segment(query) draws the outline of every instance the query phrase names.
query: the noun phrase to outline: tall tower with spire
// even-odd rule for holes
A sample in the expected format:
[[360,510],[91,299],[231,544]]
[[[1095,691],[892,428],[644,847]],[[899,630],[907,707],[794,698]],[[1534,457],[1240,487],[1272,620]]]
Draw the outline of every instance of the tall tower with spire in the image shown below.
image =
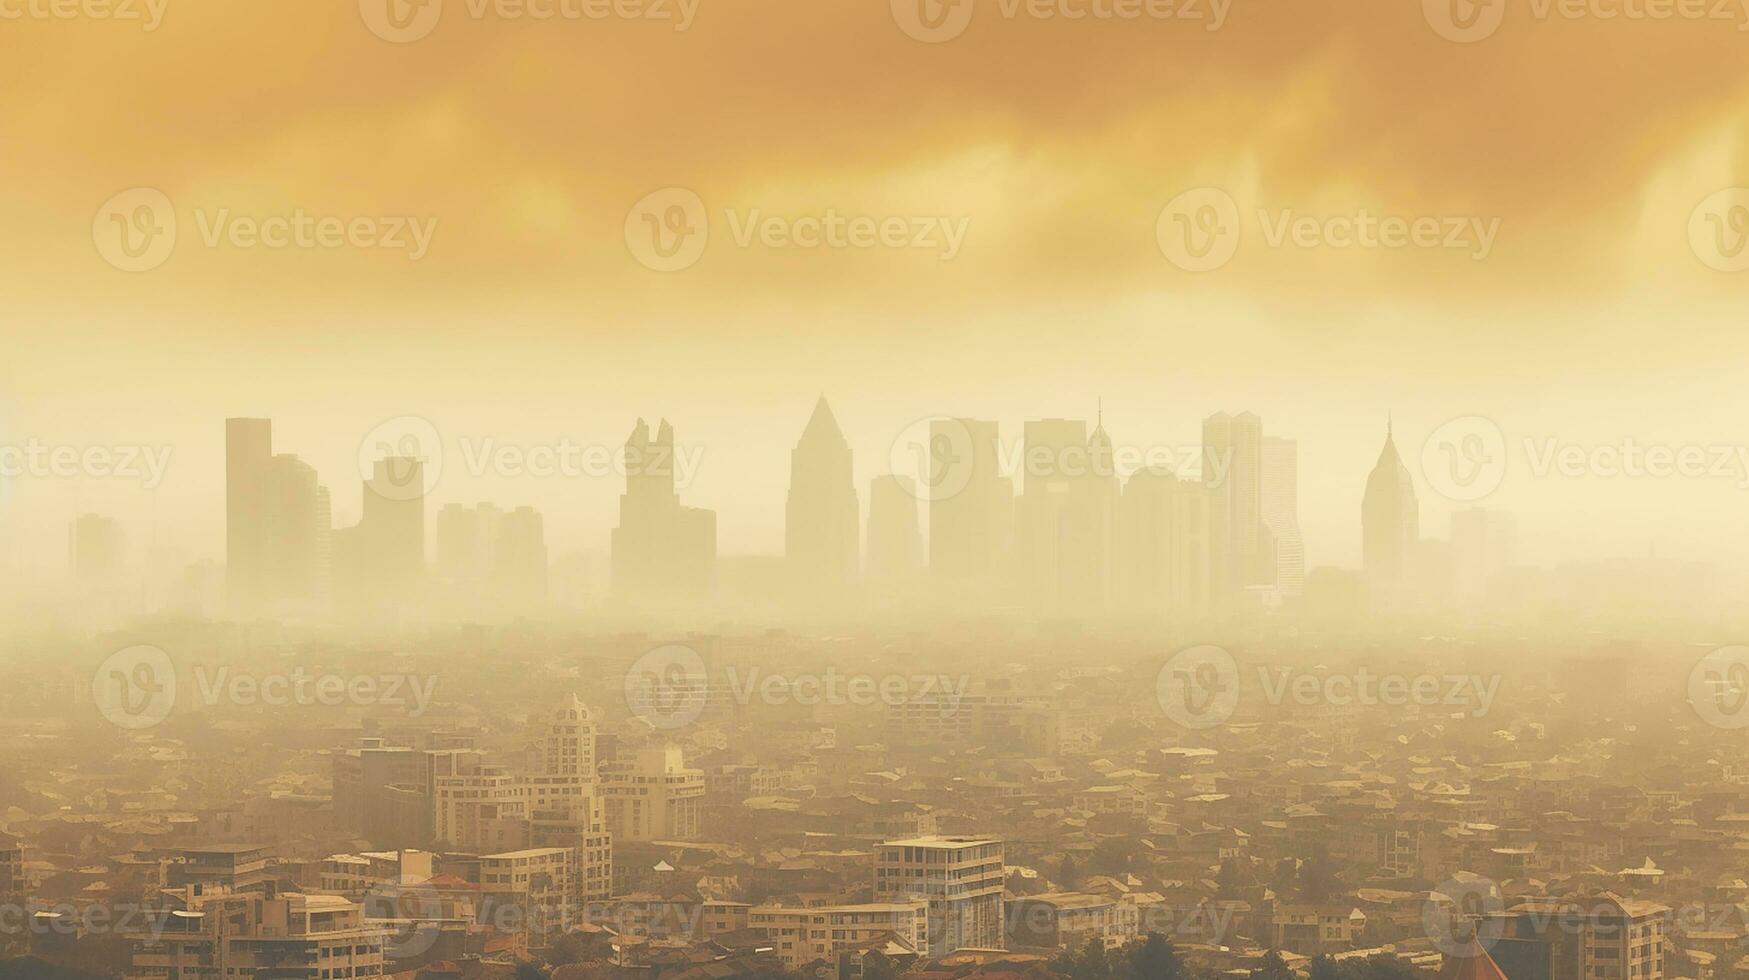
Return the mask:
[[802,590],[816,596],[842,592],[855,579],[859,564],[860,508],[854,481],[851,450],[826,399],[821,396],[792,454],[790,486],[786,506],[786,556],[793,582]]
[[716,517],[713,511],[682,506],[676,488],[677,461],[673,429],[666,419],[662,420],[653,439],[646,421],[639,418],[622,451],[627,486],[620,499],[619,522],[610,539],[612,590],[617,598],[639,605],[694,602],[706,596],[714,585],[716,558]]
[[1367,480],[1362,505],[1363,568],[1375,595],[1400,595],[1408,590],[1412,559],[1419,540],[1419,507],[1410,472],[1402,460],[1394,443],[1392,426],[1388,419],[1386,441]]

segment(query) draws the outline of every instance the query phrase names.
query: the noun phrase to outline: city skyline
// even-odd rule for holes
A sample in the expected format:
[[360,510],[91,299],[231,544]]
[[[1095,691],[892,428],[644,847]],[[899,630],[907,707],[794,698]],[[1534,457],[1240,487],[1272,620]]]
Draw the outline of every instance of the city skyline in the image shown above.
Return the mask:
[[[447,433],[422,416],[402,416],[377,425],[355,449],[352,467],[366,473],[390,447],[417,447],[417,453],[435,458],[431,473],[419,476],[424,484],[423,531],[412,532],[424,540],[428,561],[436,563],[437,539],[433,529],[440,510],[447,505],[487,503],[538,514],[551,562],[573,560],[580,555],[610,555],[610,524],[579,523],[577,501],[562,496],[553,503],[551,488],[599,489],[620,480],[622,446],[592,445],[566,435],[523,443],[463,432],[459,436]],[[1525,460],[1547,468],[1538,480],[1571,484],[1604,481],[1602,474],[1560,472],[1559,466],[1567,459],[1559,454],[1574,447],[1551,444],[1541,448],[1527,441],[1516,449],[1492,419],[1467,416],[1433,428],[1418,453],[1409,451],[1403,464],[1416,491],[1426,537],[1447,538],[1447,526],[1477,504],[1499,511],[1513,477],[1527,478]],[[1353,475],[1307,466],[1299,459],[1305,439],[1293,439],[1292,466],[1297,481],[1309,479],[1311,487],[1325,494],[1344,490],[1335,521],[1329,514],[1307,513],[1303,503],[1297,515],[1299,562],[1307,571],[1321,567],[1360,568],[1365,564],[1355,517]],[[848,546],[859,553],[868,529],[869,485],[886,474],[884,466],[909,466],[917,448],[914,444],[928,419],[908,425],[882,453],[855,450],[853,443],[868,445],[870,441],[857,427],[840,434],[828,398],[817,398],[812,421],[801,427],[804,443],[817,445],[822,438],[836,439],[843,448],[831,450],[848,457],[830,466],[848,467],[850,498],[855,501],[855,541]],[[1282,452],[1280,436],[1253,434],[1240,453],[1209,428],[1228,415],[1218,412],[1201,421],[1202,437],[1222,446],[1219,479],[1230,479],[1229,491],[1244,493],[1261,537],[1251,560],[1259,584],[1272,584],[1281,573],[1276,556],[1275,534],[1263,509],[1268,492],[1248,473],[1265,451]],[[331,564],[358,533],[341,526],[359,522],[354,515],[366,513],[326,489],[329,482],[346,483],[344,470],[337,479],[315,469],[293,452],[279,452],[273,464],[312,489],[296,491],[309,499],[301,507],[312,516],[333,511],[331,540],[310,541],[311,559]],[[1537,566],[1576,561],[1656,557],[1706,561],[1705,554],[1687,556],[1675,549],[1659,548],[1655,538],[1623,542],[1623,546],[1571,557],[1535,551],[1534,543],[1545,530],[1540,519],[1529,520],[1516,508],[1506,508],[1522,529],[1514,532],[1513,552],[1516,559]],[[1204,467],[1201,445],[1154,443],[1117,437],[1112,468],[1120,488],[1137,470],[1162,468],[1195,476]],[[1036,442],[1043,432],[1034,428],[1048,422],[1034,418],[1019,426],[997,423],[994,460],[997,471],[1014,493],[1015,510],[1008,520],[1026,521],[1026,449],[1029,432]],[[769,512],[772,501],[737,494],[726,508],[702,508],[718,511],[717,552],[724,555],[783,555],[782,527],[776,541],[748,542],[746,516]],[[704,501],[704,487],[712,486],[712,464],[724,466],[722,452],[681,438],[673,452],[674,479],[688,501]],[[166,529],[134,526],[112,513],[82,511],[67,524],[89,515],[119,522],[132,548],[125,563],[136,571],[155,534],[161,536]],[[1692,478],[1643,478],[1640,482],[1665,488],[1667,493],[1680,494],[1691,484],[1719,481],[1698,469]],[[1657,462],[1658,444],[1639,447],[1639,457],[1618,454],[1616,466]],[[1699,450],[1695,457],[1703,468],[1736,461],[1732,456]],[[454,487],[495,481],[503,493],[456,493]],[[1091,418],[1075,424],[1104,425],[1103,400],[1097,398]],[[919,518],[922,541],[928,546],[930,505],[925,504]],[[1297,500],[1305,498],[1308,484],[1296,481],[1289,496]],[[1453,475],[1467,468],[1480,483],[1455,481]],[[166,474],[174,468],[171,447],[163,449]],[[118,484],[126,482],[118,476],[77,482]],[[149,491],[137,486],[135,490],[153,497],[169,494],[162,486]],[[1322,534],[1309,539],[1302,528],[1322,524]],[[1109,545],[1107,563],[1117,560],[1116,543]],[[521,501],[547,499],[550,510]],[[358,500],[365,503],[376,495],[363,490]],[[1496,469],[1485,464],[1507,458],[1507,464]],[[50,565],[51,574],[65,571],[66,565]],[[832,432],[830,437],[808,434],[816,430]],[[1720,568],[1729,574],[1733,565],[1720,561]],[[189,564],[213,559],[192,556]],[[1340,557],[1345,551],[1352,555],[1351,564]],[[750,550],[732,550],[736,541]],[[1117,426],[1119,437],[1127,435],[1125,428]],[[1395,416],[1387,421],[1395,433]],[[1666,452],[1666,464],[1677,456]],[[1110,586],[1099,587],[1109,598]],[[1218,508],[1211,519],[1222,520]],[[927,487],[917,495],[927,499]],[[1211,560],[1221,560],[1218,549]]]

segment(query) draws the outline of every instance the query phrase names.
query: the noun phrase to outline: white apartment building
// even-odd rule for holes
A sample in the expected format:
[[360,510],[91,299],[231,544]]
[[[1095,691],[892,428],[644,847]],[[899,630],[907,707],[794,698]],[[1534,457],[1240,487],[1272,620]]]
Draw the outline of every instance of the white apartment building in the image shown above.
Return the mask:
[[921,898],[928,902],[928,953],[938,957],[962,948],[1001,949],[1004,943],[1003,893],[1006,874],[1002,841],[972,837],[926,836],[882,843],[877,850],[874,889],[875,902],[893,902]]
[[801,908],[766,904],[753,907],[748,913],[747,926],[763,932],[771,941],[787,967],[797,969],[819,960],[833,961],[843,949],[859,946],[890,936],[919,951],[928,949],[928,903],[921,899],[898,902]]

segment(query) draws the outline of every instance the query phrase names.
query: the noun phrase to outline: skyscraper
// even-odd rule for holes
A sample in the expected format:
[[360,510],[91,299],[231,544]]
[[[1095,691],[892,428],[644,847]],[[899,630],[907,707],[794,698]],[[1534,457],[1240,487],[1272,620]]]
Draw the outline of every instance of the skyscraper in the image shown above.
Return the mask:
[[1304,592],[1305,564],[1304,546],[1298,518],[1298,444],[1295,440],[1265,436],[1262,441],[1262,475],[1261,504],[1262,520],[1269,533],[1269,543],[1273,546],[1274,582],[1277,593],[1283,597],[1298,597]]
[[1362,505],[1363,567],[1371,589],[1380,597],[1401,596],[1411,590],[1410,571],[1419,540],[1419,509],[1411,474],[1400,458],[1388,425],[1386,440],[1376,463],[1367,480]]
[[637,604],[662,603],[678,600],[695,601],[707,595],[714,584],[716,560],[716,516],[713,511],[682,506],[675,488],[674,430],[664,419],[653,439],[646,422],[639,418],[623,450],[627,488],[620,498],[619,524],[611,533],[612,590],[619,599]]
[[1012,481],[1000,472],[998,424],[994,422],[965,419],[935,419],[931,424],[929,455],[929,542],[930,570],[938,594],[950,601],[989,601],[1011,582],[1007,562],[1012,550],[1014,498]]
[[1085,421],[1048,418],[1026,423],[1022,456],[1022,492],[1016,503],[1015,548],[1023,595],[1030,610],[1049,615],[1083,615],[1103,610],[1110,601],[1114,523],[1119,493],[1111,440],[1099,421],[1090,436]]
[[1116,603],[1126,611],[1181,620],[1207,614],[1211,605],[1210,508],[1214,493],[1197,481],[1182,479],[1164,467],[1149,467],[1132,474],[1124,484],[1118,512],[1116,567]]
[[226,420],[226,576],[228,601],[236,611],[253,611],[263,602],[266,587],[267,531],[266,513],[269,505],[266,487],[272,451],[271,420],[254,418],[232,418]]
[[375,461],[372,478],[364,485],[362,529],[369,563],[386,595],[406,598],[416,592],[424,574],[425,536],[424,460],[415,457],[393,456]]
[[547,593],[548,552],[544,537],[544,517],[527,505],[507,512],[488,502],[471,507],[452,502],[439,510],[436,519],[436,547],[435,568],[439,582],[445,587],[445,601],[523,610],[543,604]]
[[330,585],[331,507],[329,491],[319,481],[314,469],[294,455],[273,453],[271,420],[235,418],[226,421],[227,590],[233,610],[247,615],[303,607],[327,597]]
[[914,580],[922,569],[923,559],[916,483],[910,477],[892,474],[877,476],[871,483],[867,538],[865,577],[877,592],[889,596],[908,582]]
[[1274,573],[1269,556],[1267,529],[1263,522],[1261,504],[1262,454],[1262,425],[1257,415],[1247,412],[1234,416],[1219,412],[1204,421],[1202,481],[1211,491],[1211,549],[1212,581],[1218,595],[1231,594],[1248,586],[1273,583]]
[[860,507],[854,485],[851,450],[824,396],[820,397],[799,441],[792,451],[790,484],[786,508],[786,556],[793,585],[813,597],[842,593],[855,577],[859,566]]

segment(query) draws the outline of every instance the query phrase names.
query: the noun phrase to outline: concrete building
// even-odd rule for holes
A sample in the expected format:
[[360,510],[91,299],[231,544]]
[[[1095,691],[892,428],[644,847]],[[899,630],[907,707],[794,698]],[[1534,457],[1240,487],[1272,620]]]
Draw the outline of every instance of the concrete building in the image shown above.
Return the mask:
[[614,839],[624,841],[697,840],[701,833],[700,819],[706,786],[703,770],[685,767],[680,747],[667,746],[639,750],[631,758],[613,761],[603,768],[602,788],[608,829]]
[[1135,904],[1102,895],[1074,892],[1050,892],[1007,901],[1005,912],[1009,947],[1055,948],[1081,951],[1091,940],[1098,939],[1108,948],[1116,948],[1134,939],[1138,933],[1139,913]]
[[932,836],[885,842],[877,848],[873,895],[877,902],[898,902],[920,897],[929,903],[928,954],[937,957],[961,948],[999,949],[1004,946],[1003,893],[1006,874],[1003,843],[991,838]]
[[840,953],[885,938],[895,938],[917,952],[928,948],[928,903],[920,898],[909,901],[816,907],[799,907],[765,904],[752,907],[747,914],[747,927],[765,933],[787,967],[797,969],[817,961],[835,961]]
[[340,977],[363,980],[385,976],[385,929],[365,922],[362,906],[339,896],[278,893],[270,886],[263,892],[238,894],[191,889],[183,906],[149,913],[146,929],[126,934],[133,946],[131,980],[232,980],[249,977]]

